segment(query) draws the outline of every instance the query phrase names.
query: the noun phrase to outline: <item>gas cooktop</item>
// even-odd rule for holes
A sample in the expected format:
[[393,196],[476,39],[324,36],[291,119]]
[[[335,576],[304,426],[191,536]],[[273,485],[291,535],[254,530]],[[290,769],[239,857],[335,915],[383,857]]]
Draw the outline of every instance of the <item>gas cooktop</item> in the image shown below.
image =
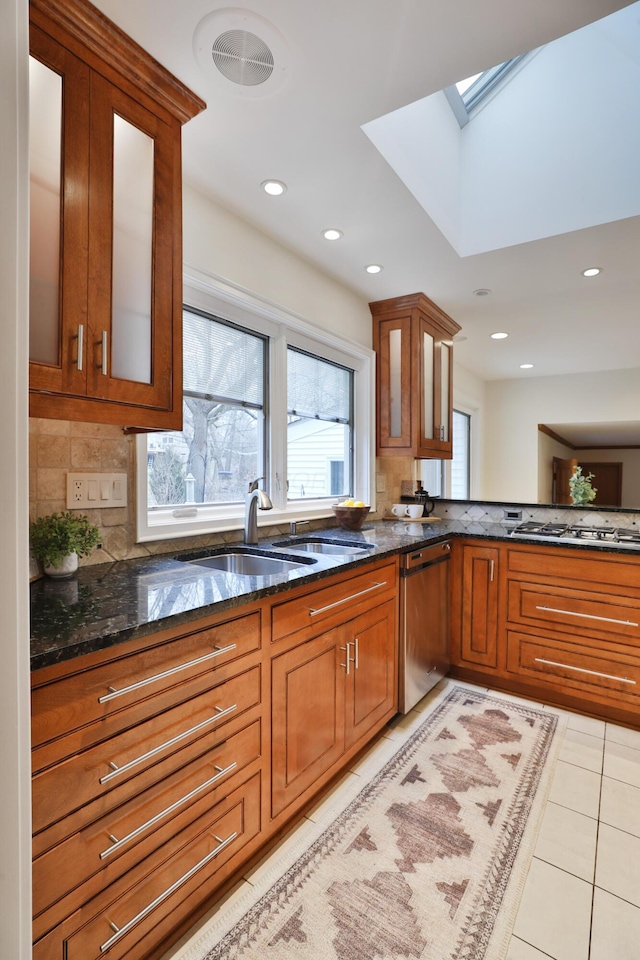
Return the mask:
[[511,536],[522,536],[553,540],[563,539],[595,541],[603,543],[636,545],[640,546],[640,530],[634,529],[609,526],[589,526],[580,524],[570,525],[558,522],[528,521],[520,524],[513,529]]

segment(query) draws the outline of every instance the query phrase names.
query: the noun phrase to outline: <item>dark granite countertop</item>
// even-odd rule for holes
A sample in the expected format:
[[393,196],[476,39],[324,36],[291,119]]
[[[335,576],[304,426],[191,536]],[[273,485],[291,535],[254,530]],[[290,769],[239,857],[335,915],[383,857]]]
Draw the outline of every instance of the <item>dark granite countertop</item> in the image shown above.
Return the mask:
[[[347,558],[318,554],[295,554],[291,552],[295,538],[280,537],[273,541],[260,541],[258,548],[247,548],[237,544],[224,549],[270,549],[285,539],[291,543],[278,547],[279,556],[316,561],[282,574],[254,577],[222,572],[180,561],[170,554],[149,558],[81,567],[73,579],[57,581],[44,578],[31,583],[31,669],[35,670],[157,631],[199,619],[209,613],[233,608],[249,601],[283,592],[293,587],[323,579],[342,569],[346,570],[452,536],[468,536],[497,540],[509,538],[514,525],[445,520],[432,524],[378,521],[365,525],[359,533],[334,528],[301,536],[297,539],[335,539],[372,546],[366,553]],[[638,548],[588,542],[564,541],[552,544],[556,548],[593,549],[618,553],[639,552]],[[550,546],[535,538],[518,538],[518,542]],[[188,556],[197,557],[198,551],[192,551]]]

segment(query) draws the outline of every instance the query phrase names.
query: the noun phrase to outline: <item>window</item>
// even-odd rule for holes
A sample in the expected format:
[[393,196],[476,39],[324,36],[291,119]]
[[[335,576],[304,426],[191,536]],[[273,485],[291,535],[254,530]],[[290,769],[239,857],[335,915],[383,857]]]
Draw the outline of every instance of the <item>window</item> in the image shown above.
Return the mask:
[[471,118],[472,111],[494,90],[506,79],[513,69],[530,54],[525,54],[509,60],[489,69],[460,81],[443,90],[461,128],[465,126]]
[[244,503],[250,481],[259,477],[273,504],[273,510],[258,515],[259,524],[274,525],[292,520],[329,517],[334,498],[352,495],[371,503],[373,467],[371,381],[373,351],[311,326],[305,321],[245,294],[201,282],[191,288],[184,282],[191,302],[183,311],[183,431],[140,435],[137,440],[137,517],[139,542],[242,528],[244,517]]
[[148,503],[150,507],[178,507],[185,504],[226,503],[243,501],[249,482],[264,473],[265,425],[265,366],[267,358],[267,343],[265,338],[215,318],[186,309],[183,318],[183,432],[150,434],[147,443]]
[[351,495],[352,457],[352,387],[353,371],[313,356],[290,346],[287,351],[287,476],[288,486],[287,495],[289,500]]
[[470,496],[470,431],[471,419],[470,415],[454,409],[453,416],[451,475],[451,486],[450,497],[454,499],[468,500]]

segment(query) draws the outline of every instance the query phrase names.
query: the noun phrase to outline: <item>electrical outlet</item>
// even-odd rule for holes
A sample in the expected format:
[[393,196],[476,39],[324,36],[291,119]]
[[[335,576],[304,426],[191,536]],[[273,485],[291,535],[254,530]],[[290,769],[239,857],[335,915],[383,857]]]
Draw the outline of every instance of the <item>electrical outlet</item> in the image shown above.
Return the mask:
[[123,473],[67,473],[67,508],[74,509],[94,509],[127,506],[127,475]]

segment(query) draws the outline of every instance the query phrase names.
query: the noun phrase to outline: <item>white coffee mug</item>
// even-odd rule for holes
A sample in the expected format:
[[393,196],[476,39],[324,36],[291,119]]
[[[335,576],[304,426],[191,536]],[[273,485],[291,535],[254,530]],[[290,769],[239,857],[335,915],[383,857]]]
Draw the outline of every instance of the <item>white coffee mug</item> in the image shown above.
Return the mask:
[[414,520],[421,518],[423,513],[423,508],[422,504],[410,504],[406,506],[406,516]]
[[406,516],[406,509],[405,504],[397,503],[392,505],[391,512],[397,517],[402,517]]

